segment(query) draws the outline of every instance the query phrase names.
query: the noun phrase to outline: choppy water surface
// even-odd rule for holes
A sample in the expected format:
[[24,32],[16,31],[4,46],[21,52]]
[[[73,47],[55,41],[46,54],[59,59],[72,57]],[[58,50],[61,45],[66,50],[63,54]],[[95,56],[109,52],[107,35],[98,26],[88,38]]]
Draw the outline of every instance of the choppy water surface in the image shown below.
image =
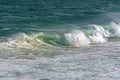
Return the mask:
[[16,0],[4,0],[0,2],[0,80],[119,80],[120,78],[120,5],[120,1],[118,0],[60,0]]
[[120,42],[110,42],[103,44],[99,44],[95,46],[87,47],[89,48],[53,48],[55,49],[47,48],[40,50],[40,49],[26,51],[20,50],[13,52],[11,49],[8,55],[8,51],[4,51],[7,53],[2,54],[1,52],[0,56],[1,55],[0,75],[0,79],[3,80],[119,80],[120,78],[120,74],[119,76],[120,70],[120,53],[119,55],[120,49],[119,51],[120,46]]

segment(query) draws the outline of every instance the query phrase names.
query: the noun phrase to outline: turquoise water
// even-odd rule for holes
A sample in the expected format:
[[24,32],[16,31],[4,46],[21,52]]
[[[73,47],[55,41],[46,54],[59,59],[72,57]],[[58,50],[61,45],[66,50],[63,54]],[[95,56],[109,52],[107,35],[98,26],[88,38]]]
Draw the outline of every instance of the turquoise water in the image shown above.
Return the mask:
[[119,80],[120,78],[120,47],[120,1],[118,0],[17,0],[19,1],[13,0],[2,0],[0,3],[0,65],[0,80]]

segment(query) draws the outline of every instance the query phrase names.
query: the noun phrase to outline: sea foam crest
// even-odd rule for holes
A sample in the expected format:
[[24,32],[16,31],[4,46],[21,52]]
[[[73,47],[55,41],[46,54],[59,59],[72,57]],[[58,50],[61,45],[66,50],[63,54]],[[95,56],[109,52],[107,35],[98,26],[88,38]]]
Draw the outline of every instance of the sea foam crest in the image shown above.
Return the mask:
[[113,35],[112,36],[120,37],[120,24],[116,24],[115,22],[111,22],[110,25],[111,29],[112,27],[113,32],[112,33]]
[[21,47],[35,45],[44,45],[42,44],[46,45],[46,43],[39,39],[39,36],[45,35],[42,33],[38,33],[29,35],[22,33],[14,35],[13,36],[7,39],[7,42],[3,42],[2,45],[7,46]]
[[96,25],[90,25],[94,28],[92,29],[92,33],[93,34],[89,35],[89,40],[90,38],[91,43],[102,43],[107,42],[107,38],[105,38],[110,36],[110,35],[109,31],[104,29],[102,26]]
[[11,44],[17,44],[15,45],[19,44],[17,45],[24,44],[26,43],[26,40],[25,40],[28,36],[26,34],[22,33],[20,34],[14,35],[10,38],[8,38],[8,42]]
[[89,31],[92,32],[88,35],[85,35],[83,31],[79,30],[73,30],[69,32],[67,32],[61,35],[58,34],[57,38],[55,35],[50,35],[42,33],[38,33],[30,34],[29,35],[22,33],[24,34],[18,34],[13,36],[9,38],[8,37],[8,42],[4,42],[4,45],[11,46],[23,47],[26,46],[34,46],[32,47],[37,46],[35,47],[40,46],[54,46],[65,45],[77,47],[86,47],[90,45],[92,43],[102,43],[107,42],[107,37],[111,36],[110,35],[109,31],[104,29],[102,26],[96,25],[90,25],[93,27],[91,31],[91,29],[87,31]]
[[85,35],[82,31],[78,30],[74,30],[68,33],[65,33],[63,36],[64,42],[63,40],[64,43],[63,44],[71,46],[80,47],[84,47],[89,46],[90,41]]

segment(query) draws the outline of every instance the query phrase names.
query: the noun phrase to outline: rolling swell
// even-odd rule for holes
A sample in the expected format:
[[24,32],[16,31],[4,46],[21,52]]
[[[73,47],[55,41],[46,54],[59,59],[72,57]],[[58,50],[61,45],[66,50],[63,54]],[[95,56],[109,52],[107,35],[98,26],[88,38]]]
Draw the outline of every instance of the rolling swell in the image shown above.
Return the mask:
[[112,22],[108,25],[106,25],[110,28],[106,29],[103,27],[99,25],[94,25],[96,24],[89,25],[90,27],[90,29],[77,29],[79,30],[73,29],[74,30],[67,31],[63,33],[59,33],[51,34],[39,32],[39,33],[26,34],[24,33],[14,35],[8,38],[4,41],[2,39],[2,43],[1,41],[0,45],[8,46],[12,45],[10,46],[17,46],[15,47],[22,46],[37,46],[41,47],[46,46],[52,46],[63,47],[67,46],[76,47],[87,47],[91,45],[92,44],[102,43],[107,42],[108,38],[113,37],[120,37],[120,31],[119,31],[120,29],[119,24],[117,24],[113,22]]

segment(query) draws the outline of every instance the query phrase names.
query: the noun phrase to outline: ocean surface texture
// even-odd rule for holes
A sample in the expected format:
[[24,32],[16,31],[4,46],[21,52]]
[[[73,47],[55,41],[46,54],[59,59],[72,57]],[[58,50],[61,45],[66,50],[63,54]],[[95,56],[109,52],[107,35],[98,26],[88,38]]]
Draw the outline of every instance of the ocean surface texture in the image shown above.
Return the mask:
[[120,0],[0,0],[0,80],[120,80]]

